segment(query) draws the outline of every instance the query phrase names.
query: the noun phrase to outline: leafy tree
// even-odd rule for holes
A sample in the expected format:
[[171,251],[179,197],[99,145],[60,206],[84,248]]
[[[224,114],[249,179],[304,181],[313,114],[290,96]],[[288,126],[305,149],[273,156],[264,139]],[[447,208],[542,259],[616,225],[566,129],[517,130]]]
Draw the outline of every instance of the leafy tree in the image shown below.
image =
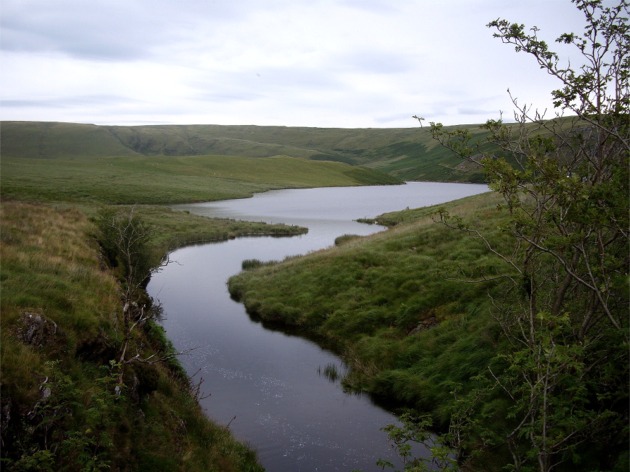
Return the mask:
[[[426,472],[436,470],[448,472],[457,470],[456,456],[453,449],[437,440],[435,435],[431,432],[432,420],[429,415],[418,415],[411,411],[407,411],[400,415],[401,425],[390,424],[382,429],[387,433],[394,449],[402,460],[405,472]],[[428,458],[421,454],[415,455],[413,449],[418,445],[422,445],[424,449],[429,452]],[[382,459],[376,462],[383,470],[387,468],[394,469],[394,465],[390,462]],[[450,436],[442,436],[440,440],[448,439]]]
[[[513,237],[511,252],[499,251],[486,239],[487,247],[505,261],[510,288],[503,297],[495,295],[495,308],[509,348],[499,354],[488,374],[488,385],[509,399],[508,427],[503,433],[504,443],[512,455],[511,470],[555,470],[562,467],[607,470],[627,460],[628,428],[628,279],[629,191],[630,121],[629,108],[630,34],[628,1],[623,0],[609,7],[600,0],[572,0],[585,17],[584,34],[564,33],[556,41],[575,48],[580,58],[579,67],[563,62],[538,35],[539,29],[499,19],[487,25],[495,30],[494,37],[533,57],[541,69],[560,81],[560,87],[551,93],[557,113],[553,119],[513,99],[515,124],[490,119],[485,126],[497,151],[491,155],[479,153],[468,130],[448,130],[438,123],[430,123],[434,138],[463,157],[484,167],[490,187],[504,197],[503,210],[510,213],[510,225],[504,229]],[[478,421],[469,420],[477,430],[468,433],[481,435]],[[453,220],[443,213],[443,222],[453,225]],[[465,228],[481,237],[474,229]]]

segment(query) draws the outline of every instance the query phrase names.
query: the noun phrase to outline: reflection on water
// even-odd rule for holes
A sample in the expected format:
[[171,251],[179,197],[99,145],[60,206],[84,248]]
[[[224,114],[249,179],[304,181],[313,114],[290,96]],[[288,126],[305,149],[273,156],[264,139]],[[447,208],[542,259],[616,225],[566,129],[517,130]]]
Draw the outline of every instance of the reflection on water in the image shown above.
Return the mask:
[[202,405],[209,416],[219,424],[228,425],[235,436],[257,450],[260,462],[269,471],[319,471],[382,470],[374,464],[380,458],[395,461],[385,435],[379,428],[396,421],[393,416],[376,406],[365,396],[344,393],[338,381],[331,382],[331,377],[343,375],[345,367],[340,359],[308,340],[264,329],[261,324],[251,321],[241,305],[230,298],[226,285],[227,279],[240,271],[242,261],[247,259],[278,260],[290,255],[302,254],[332,245],[335,238],[343,234],[368,235],[383,228],[356,223],[356,218],[373,217],[384,212],[439,203],[486,191],[487,187],[478,185],[413,183],[401,186],[335,188],[279,191],[260,194],[250,199],[177,206],[201,215],[295,224],[309,227],[309,234],[288,238],[242,238],[226,242],[183,248],[170,255],[175,262],[153,277],[148,288],[150,294],[162,303],[166,317],[163,324],[176,349],[188,353],[180,359],[188,373],[204,379],[201,389]]

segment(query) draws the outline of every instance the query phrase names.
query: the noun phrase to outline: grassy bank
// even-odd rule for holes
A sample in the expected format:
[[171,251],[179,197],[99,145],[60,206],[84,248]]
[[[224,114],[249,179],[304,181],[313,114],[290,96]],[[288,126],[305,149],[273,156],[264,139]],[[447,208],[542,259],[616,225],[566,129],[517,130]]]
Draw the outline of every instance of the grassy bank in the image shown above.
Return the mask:
[[123,388],[116,389],[120,366],[115,363],[122,342],[120,293],[117,280],[103,264],[91,221],[77,209],[5,201],[1,208],[2,229],[0,246],[2,291],[2,461],[7,470],[259,470],[252,452],[234,440],[226,429],[206,420],[191,392],[189,381],[171,360],[167,342],[160,328],[151,321],[145,324],[134,339],[134,345],[143,358],[156,351],[164,360],[160,362],[138,362],[127,366]]
[[[449,404],[454,398],[447,394],[457,383],[466,389],[468,380],[486,366],[495,353],[499,330],[490,316],[488,291],[495,289],[496,281],[481,281],[482,274],[498,274],[505,270],[498,259],[487,251],[482,241],[465,237],[459,232],[434,221],[436,208],[402,211],[382,217],[391,225],[397,225],[391,230],[365,238],[342,237],[335,248],[246,271],[230,279],[229,288],[233,296],[242,300],[251,314],[269,324],[276,324],[298,330],[327,344],[343,355],[353,369],[345,382],[347,386],[401,404],[432,412],[442,425],[447,420]],[[501,237],[498,229],[502,220],[496,209],[497,198],[487,194],[445,205],[452,214],[461,214],[465,221],[482,222],[484,228],[498,241]]]
[[[388,231],[365,237],[346,235],[337,239],[336,247],[274,263],[244,265],[245,270],[228,281],[231,295],[244,303],[251,316],[274,328],[300,333],[338,352],[352,369],[342,384],[350,390],[365,392],[392,408],[409,408],[416,414],[430,414],[434,431],[447,433],[449,441],[460,440],[464,470],[502,470],[513,459],[505,440],[515,428],[514,398],[497,379],[512,372],[517,362],[524,362],[520,352],[511,357],[503,353],[520,344],[504,332],[513,315],[510,309],[529,300],[528,286],[511,283],[523,277],[487,248],[486,242],[463,228],[475,228],[500,252],[507,253],[510,246],[509,211],[499,209],[500,196],[492,192],[431,208],[402,211],[383,215],[376,220],[392,227]],[[626,470],[628,461],[624,446],[627,434],[627,344],[622,337],[602,329],[588,349],[589,356],[605,352],[610,355],[590,377],[576,375],[582,361],[570,359],[576,367],[562,379],[581,392],[591,387],[600,402],[592,408],[611,424],[604,429],[594,420],[583,433],[584,452],[578,451],[557,470]],[[583,419],[568,402],[565,417],[569,434],[576,434],[571,423]],[[454,226],[444,225],[439,214],[444,211],[461,221],[450,219]],[[507,312],[498,311],[497,306],[508,307]],[[535,319],[541,322],[546,314],[541,314]]]
[[[194,387],[175,361],[164,333],[155,322],[147,319],[131,330],[123,317],[123,286],[100,253],[95,223],[104,208],[133,213],[149,228],[148,248],[152,265],[157,265],[165,253],[182,245],[229,239],[243,235],[291,235],[303,232],[303,228],[204,218],[173,210],[157,204],[242,197],[270,189],[337,185],[341,186],[400,183],[397,179],[375,171],[333,162],[321,162],[283,156],[260,158],[236,156],[145,156],[114,145],[97,127],[60,125],[42,137],[40,127],[19,126],[20,132],[3,127],[0,194],[2,198],[1,265],[2,355],[2,465],[17,470],[259,470],[253,453],[230,436],[229,431],[208,421],[197,405]],[[119,361],[124,346],[128,346],[124,364]],[[147,312],[153,309],[147,299]]]

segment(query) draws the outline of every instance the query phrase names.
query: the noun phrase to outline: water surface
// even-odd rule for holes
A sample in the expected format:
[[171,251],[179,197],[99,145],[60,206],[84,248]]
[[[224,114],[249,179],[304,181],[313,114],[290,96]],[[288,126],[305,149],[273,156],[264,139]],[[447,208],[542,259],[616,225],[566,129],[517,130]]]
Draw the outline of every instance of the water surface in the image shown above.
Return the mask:
[[176,206],[200,215],[292,224],[309,227],[309,234],[288,238],[257,237],[183,248],[171,254],[171,259],[176,261],[154,276],[148,288],[150,294],[162,303],[166,317],[163,324],[176,349],[189,352],[180,359],[188,373],[196,380],[203,378],[202,395],[210,395],[201,402],[208,416],[220,424],[228,425],[235,436],[255,449],[262,465],[269,471],[377,471],[376,460],[381,458],[396,461],[381,427],[396,422],[395,417],[373,404],[367,396],[344,393],[339,384],[332,382],[322,373],[326,366],[333,365],[342,373],[345,367],[339,358],[308,340],[265,329],[261,324],[251,321],[241,304],[231,300],[226,285],[227,279],[241,270],[241,264],[244,259],[277,260],[330,246],[336,237],[345,234],[368,235],[384,228],[358,223],[354,219],[374,217],[384,212],[435,204],[487,191],[487,186],[463,184],[409,183],[402,186],[353,187],[272,191],[247,199]]

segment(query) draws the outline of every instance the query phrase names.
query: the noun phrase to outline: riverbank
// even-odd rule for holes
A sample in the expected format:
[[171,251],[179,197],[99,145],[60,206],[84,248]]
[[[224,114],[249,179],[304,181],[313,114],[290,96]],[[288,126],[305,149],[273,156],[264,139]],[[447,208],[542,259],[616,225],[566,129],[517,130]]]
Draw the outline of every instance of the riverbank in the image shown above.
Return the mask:
[[[427,424],[432,432],[444,433],[445,443],[452,447],[463,470],[502,470],[511,460],[511,432],[515,430],[515,398],[500,380],[523,368],[535,378],[540,372],[536,364],[525,364],[520,352],[509,354],[515,339],[505,328],[514,322],[513,310],[529,298],[526,285],[518,285],[523,275],[498,254],[509,254],[511,232],[509,212],[501,209],[501,196],[493,192],[430,208],[410,209],[384,215],[373,220],[392,229],[366,238],[342,237],[334,248],[263,265],[250,264],[247,270],[229,279],[229,292],[244,304],[251,315],[276,327],[314,339],[339,353],[351,370],[342,382],[348,390],[367,393],[395,408],[408,408],[417,416],[426,415],[419,430],[411,429],[404,434],[427,434]],[[573,372],[580,372],[572,357],[563,381],[581,392],[617,392],[609,397],[603,395],[587,414],[605,416],[610,425],[592,435],[584,430],[584,452],[567,460],[568,466],[558,470],[588,470],[625,470],[627,466],[627,386],[622,379],[627,379],[627,342],[613,330],[602,329],[586,354],[606,352],[606,369],[576,377]],[[559,318],[552,327],[551,347],[562,349],[563,326]],[[575,426],[578,418],[566,414],[569,435],[586,423]],[[539,313],[535,322],[542,323],[549,314]]]
[[[261,470],[252,451],[234,440],[227,428],[213,424],[206,418],[197,401],[195,379],[189,379],[181,369],[159,324],[147,319],[133,334],[132,346],[137,358],[123,365],[119,361],[124,335],[121,323],[121,290],[114,274],[104,264],[95,236],[95,227],[87,215],[96,213],[94,208],[80,210],[69,205],[51,205],[4,201],[0,207],[2,223],[1,243],[2,317],[2,465],[17,470],[46,470],[100,468],[115,470]],[[195,241],[223,240],[245,234],[293,234],[304,229],[198,218],[166,209],[135,207],[153,228],[151,246],[154,260],[159,262],[167,249]]]
[[[107,205],[134,211],[152,230],[149,244],[151,265],[158,266],[167,252],[183,245],[223,240],[247,234],[296,234],[304,229],[283,227],[277,232],[272,227],[226,220],[210,220],[156,206],[164,203],[243,198],[268,189],[401,182],[397,179],[378,172],[337,163],[311,161],[283,156],[264,158],[236,156],[123,156],[99,147],[99,141],[70,138],[59,152],[48,153],[64,139],[37,140],[38,133],[19,135],[3,124],[0,196],[2,200],[1,264],[2,408],[2,465],[43,470],[102,468],[136,470],[258,470],[251,451],[233,440],[229,431],[208,421],[195,400],[195,380],[188,379],[166,359],[157,363],[147,357],[167,347],[166,339],[156,323],[143,323],[127,341],[122,317],[121,288],[101,257],[92,220]],[[120,348],[132,340],[125,359],[139,356],[131,365],[120,366]],[[15,153],[4,146],[12,140],[21,149]],[[87,143],[97,154],[90,154],[81,143]],[[122,368],[124,388],[114,390],[120,382]]]
[[[249,269],[231,278],[228,285],[233,297],[243,302],[251,315],[274,328],[300,334],[322,343],[342,356],[351,369],[344,381],[346,388],[367,393],[386,403],[432,412],[437,428],[446,428],[455,397],[447,393],[457,385],[465,391],[469,389],[468,380],[485,367],[496,352],[499,328],[490,315],[488,293],[497,290],[497,280],[482,280],[481,274],[502,274],[501,261],[489,252],[481,240],[465,237],[460,233],[435,221],[437,207],[391,213],[374,220],[393,229],[364,238],[343,238],[331,249]],[[495,243],[501,240],[499,228],[504,221],[495,209],[499,199],[493,194],[484,194],[438,206],[463,218],[463,224],[479,221]]]

